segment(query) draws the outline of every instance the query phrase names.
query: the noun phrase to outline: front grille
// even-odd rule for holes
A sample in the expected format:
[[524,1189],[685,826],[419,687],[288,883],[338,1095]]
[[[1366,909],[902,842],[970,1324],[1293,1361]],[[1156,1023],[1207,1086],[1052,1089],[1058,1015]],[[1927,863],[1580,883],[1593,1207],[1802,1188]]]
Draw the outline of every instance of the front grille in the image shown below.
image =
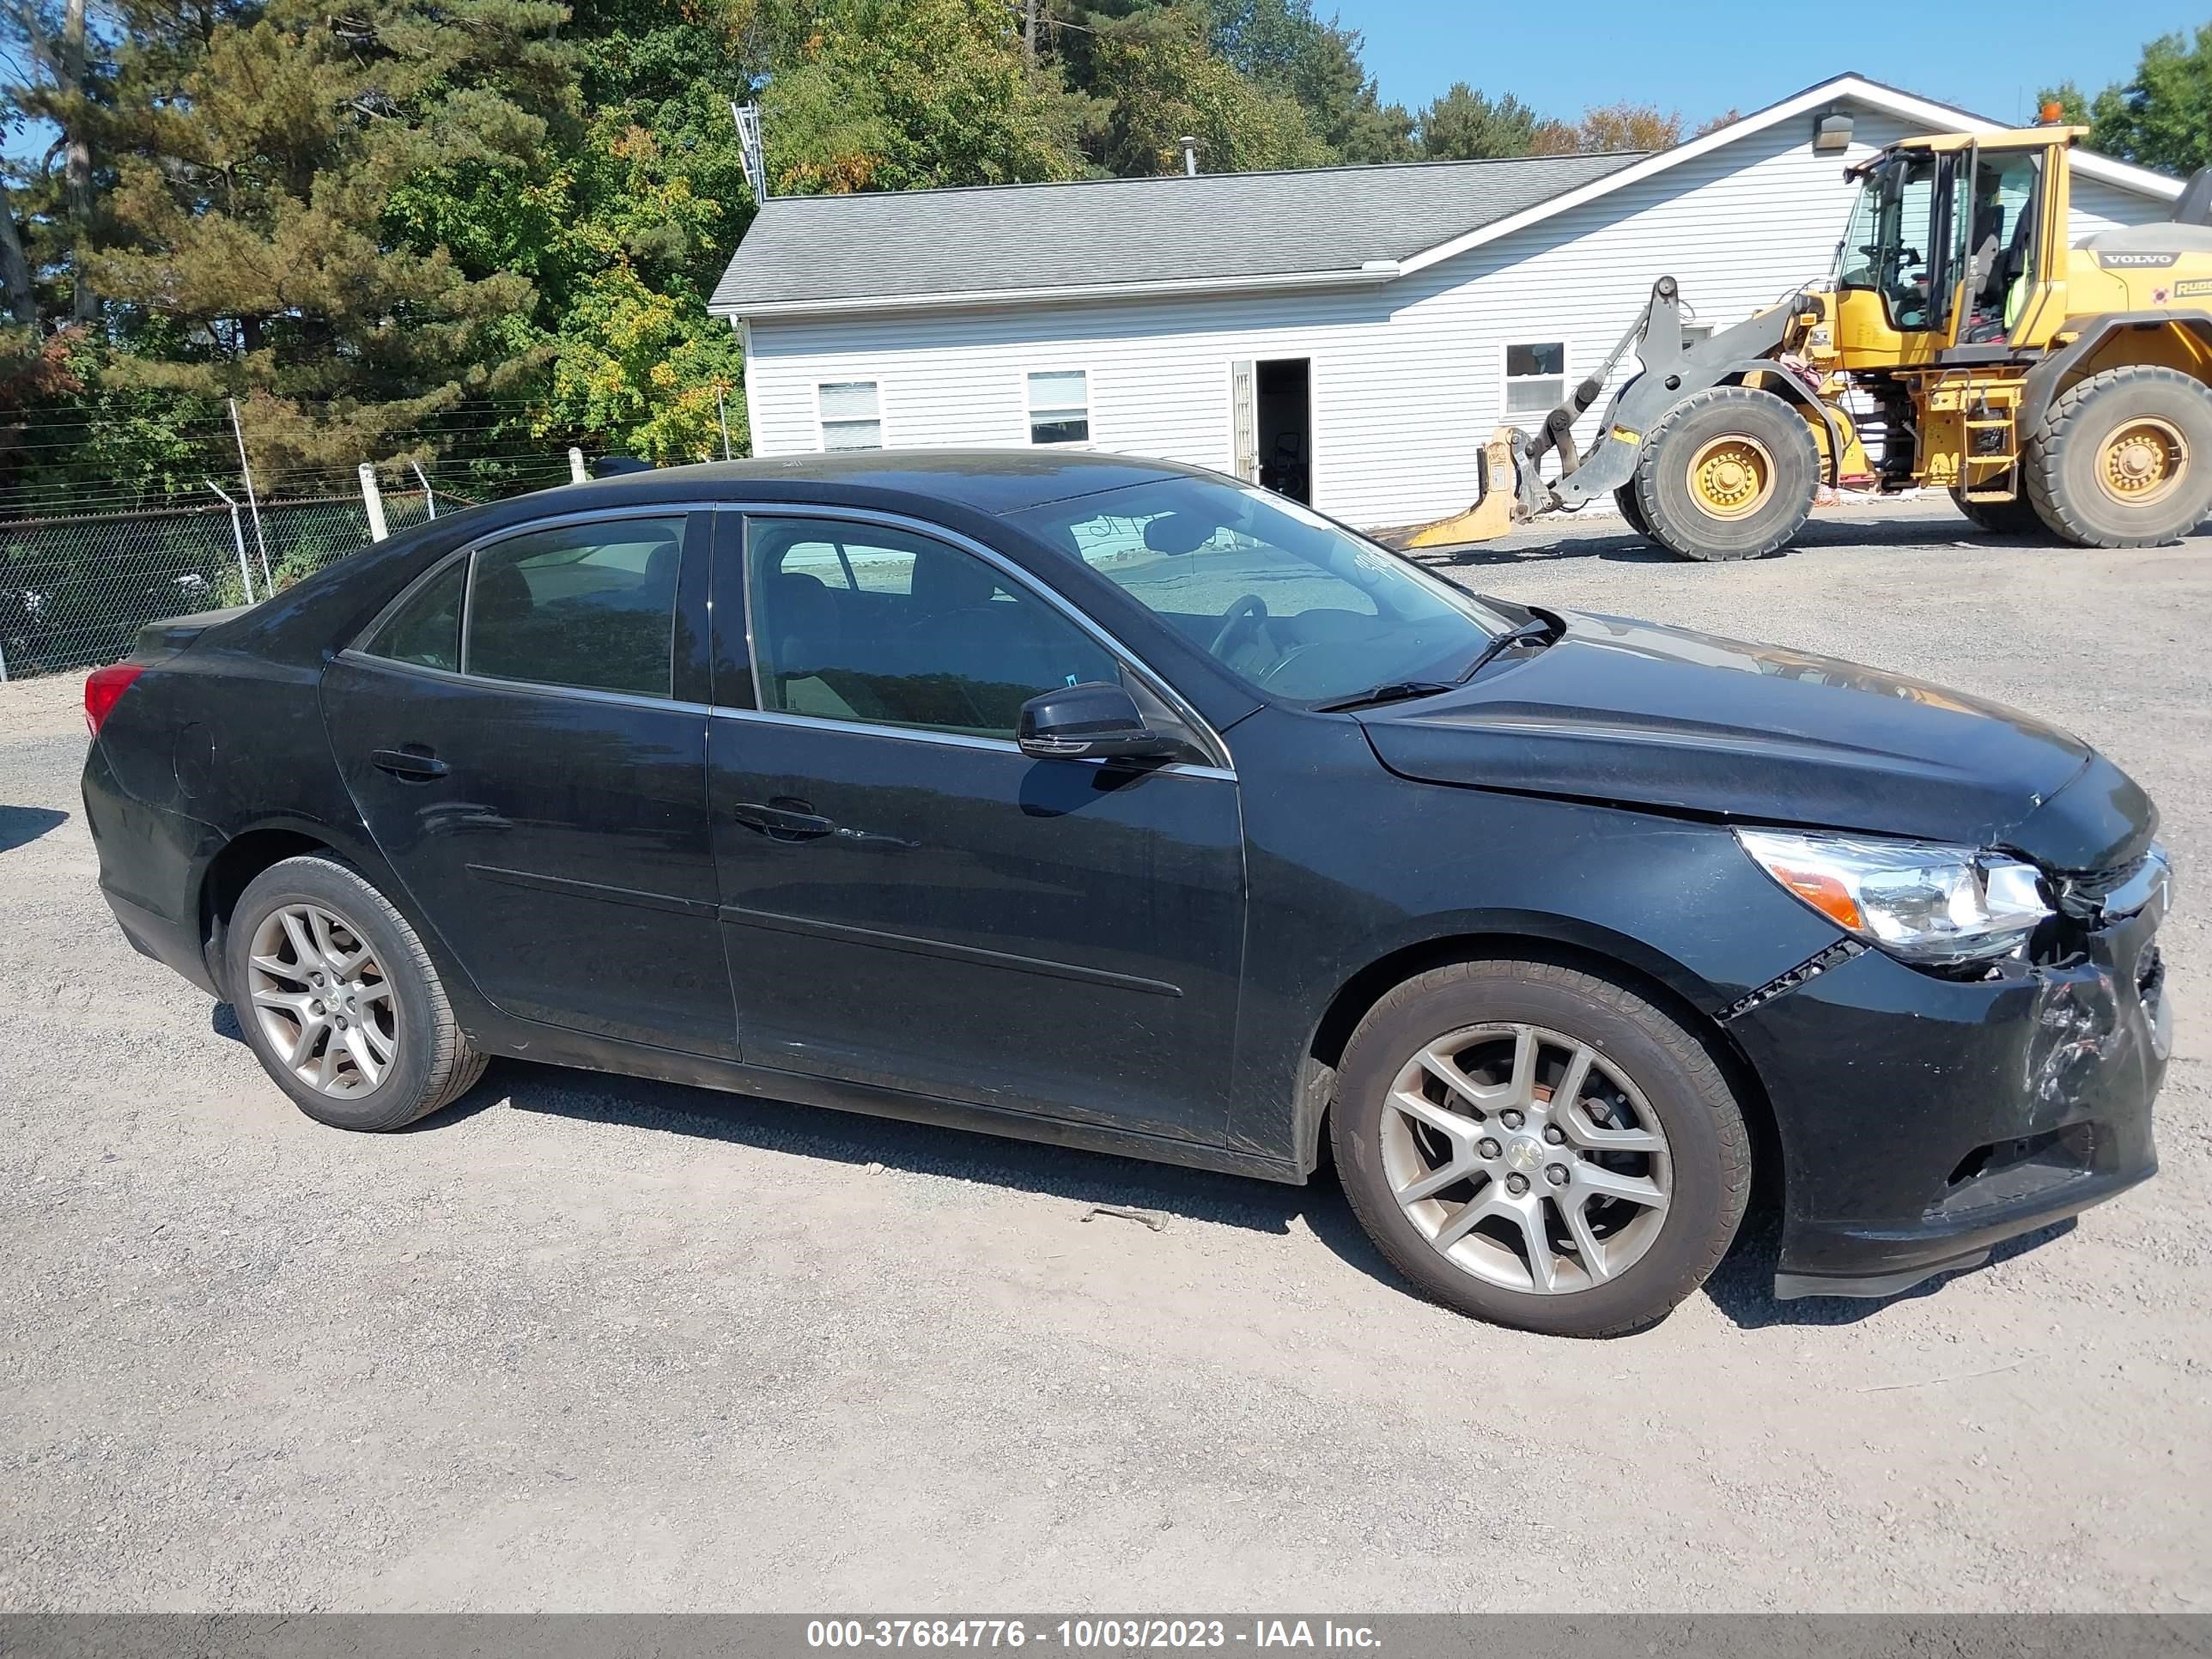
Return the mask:
[[2170,866],[2163,847],[2154,843],[2142,854],[2117,866],[2089,872],[2062,872],[2055,881],[2059,911],[2075,919],[2096,922],[2111,916],[2125,916],[2141,909],[2170,876]]

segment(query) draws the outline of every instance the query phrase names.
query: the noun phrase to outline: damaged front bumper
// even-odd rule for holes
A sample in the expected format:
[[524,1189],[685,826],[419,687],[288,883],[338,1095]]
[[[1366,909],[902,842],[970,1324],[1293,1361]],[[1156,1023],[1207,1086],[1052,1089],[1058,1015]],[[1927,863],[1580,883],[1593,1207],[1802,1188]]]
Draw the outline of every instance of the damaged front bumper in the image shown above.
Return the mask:
[[2148,1177],[2157,1169],[2150,1111],[2166,1067],[2172,1019],[2154,935],[2171,894],[2162,859],[2074,927],[2053,962],[2007,963],[1994,978],[1963,981],[1916,969],[1875,950],[1855,954],[1735,1014],[1728,1023],[1766,1085],[1784,1144],[1785,1221],[1776,1296],[1890,1296],[1935,1273],[1978,1264],[1996,1243],[2075,1214]]

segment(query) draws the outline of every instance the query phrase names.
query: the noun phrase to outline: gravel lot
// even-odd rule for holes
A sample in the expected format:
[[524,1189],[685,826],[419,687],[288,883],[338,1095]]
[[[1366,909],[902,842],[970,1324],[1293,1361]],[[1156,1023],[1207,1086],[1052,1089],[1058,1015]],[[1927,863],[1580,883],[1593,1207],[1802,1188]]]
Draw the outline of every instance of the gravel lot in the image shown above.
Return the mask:
[[[76,679],[0,687],[0,1605],[17,1609],[2212,1609],[2212,1289],[2204,1218],[2212,1202],[2212,902],[2198,896],[2212,866],[2212,544],[2106,556],[1972,538],[1946,505],[1824,514],[1804,549],[1744,568],[1661,562],[1603,520],[1528,535],[1449,568],[1473,586],[1534,601],[1638,614],[1846,655],[1988,694],[2067,724],[2109,751],[2158,798],[2185,879],[2167,947],[2183,1018],[2154,1182],[1972,1273],[1885,1304],[1771,1301],[1771,1231],[1753,1231],[1708,1289],[1654,1332],[1606,1345],[1550,1341],[1483,1328],[1419,1302],[1387,1276],[1331,1184],[1298,1190],[510,1063],[454,1109],[405,1135],[355,1138],[313,1126],[264,1081],[224,1011],[126,947],[99,899],[76,785],[83,743]],[[1163,1212],[1164,1231],[1085,1212],[1099,1202]]]

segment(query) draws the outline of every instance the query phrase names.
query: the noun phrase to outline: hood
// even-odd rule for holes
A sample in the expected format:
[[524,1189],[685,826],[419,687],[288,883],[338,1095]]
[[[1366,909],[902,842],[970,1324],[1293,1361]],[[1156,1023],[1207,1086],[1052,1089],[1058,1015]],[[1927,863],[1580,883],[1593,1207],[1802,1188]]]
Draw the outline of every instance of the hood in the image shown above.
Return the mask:
[[1799,825],[2013,848],[2056,869],[2106,868],[2148,840],[2154,814],[2134,784],[2072,735],[2001,705],[1845,661],[1609,617],[1565,612],[1566,632],[1548,647],[1444,695],[1364,712],[1359,717],[1381,761],[1394,772],[1419,780],[1669,810],[1730,821]]

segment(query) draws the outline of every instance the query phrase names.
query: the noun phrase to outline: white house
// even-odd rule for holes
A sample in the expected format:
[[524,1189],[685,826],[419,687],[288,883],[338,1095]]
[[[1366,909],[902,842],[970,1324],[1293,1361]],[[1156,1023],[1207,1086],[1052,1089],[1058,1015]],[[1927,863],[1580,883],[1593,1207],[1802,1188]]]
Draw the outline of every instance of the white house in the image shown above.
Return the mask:
[[[711,301],[744,333],[746,386],[755,453],[764,457],[845,447],[1069,443],[1193,462],[1272,483],[1346,521],[1371,526],[1420,521],[1466,505],[1482,439],[1504,417],[1530,426],[1618,342],[1659,275],[1673,273],[1702,325],[1727,325],[1829,270],[1854,191],[1843,172],[1883,145],[1917,132],[1989,130],[2000,125],[1847,74],[1663,153],[1414,164],[777,199],[765,203]],[[2166,217],[2180,182],[2101,155],[2077,152],[2072,199],[2075,235]]]

